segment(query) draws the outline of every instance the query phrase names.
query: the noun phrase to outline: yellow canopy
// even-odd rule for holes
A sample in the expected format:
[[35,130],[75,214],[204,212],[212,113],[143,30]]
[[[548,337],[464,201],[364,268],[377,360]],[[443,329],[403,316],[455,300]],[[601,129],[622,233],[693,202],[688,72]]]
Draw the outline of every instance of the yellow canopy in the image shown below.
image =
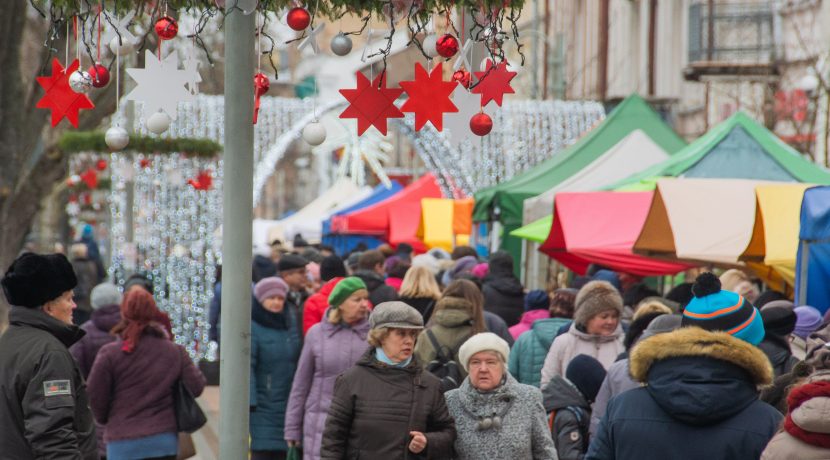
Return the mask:
[[429,249],[437,247],[451,251],[455,245],[468,245],[472,224],[473,199],[458,200],[438,198],[423,198],[421,204],[421,217],[417,235]]

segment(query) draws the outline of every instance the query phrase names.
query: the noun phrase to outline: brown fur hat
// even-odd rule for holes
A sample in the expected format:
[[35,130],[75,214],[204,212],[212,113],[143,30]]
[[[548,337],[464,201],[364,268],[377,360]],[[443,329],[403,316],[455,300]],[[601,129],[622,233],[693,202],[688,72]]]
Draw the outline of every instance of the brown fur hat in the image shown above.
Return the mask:
[[613,285],[606,281],[591,281],[583,286],[576,295],[575,306],[574,320],[577,325],[585,326],[590,318],[605,311],[614,310],[621,314],[623,309],[623,301],[619,292]]

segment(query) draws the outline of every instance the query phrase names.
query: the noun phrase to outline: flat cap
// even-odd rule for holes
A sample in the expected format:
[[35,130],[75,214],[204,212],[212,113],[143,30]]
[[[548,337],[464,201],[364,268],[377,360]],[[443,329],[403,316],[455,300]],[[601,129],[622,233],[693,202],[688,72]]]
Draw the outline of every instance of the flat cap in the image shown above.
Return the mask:
[[389,328],[414,329],[424,329],[423,317],[416,309],[401,301],[389,301],[378,304],[371,313],[369,320],[372,329]]

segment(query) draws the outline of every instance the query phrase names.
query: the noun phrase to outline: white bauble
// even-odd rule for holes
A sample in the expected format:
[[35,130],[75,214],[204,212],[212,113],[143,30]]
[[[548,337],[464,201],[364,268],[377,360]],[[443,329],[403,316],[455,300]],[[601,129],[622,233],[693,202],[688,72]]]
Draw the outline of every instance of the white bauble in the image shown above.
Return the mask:
[[93,87],[93,82],[91,76],[88,72],[80,70],[76,70],[70,75],[69,80],[69,84],[73,91],[80,93],[88,93]]
[[438,37],[434,34],[428,34],[424,39],[422,43],[422,47],[425,54],[430,58],[434,58],[438,56],[438,52],[436,48],[436,44]]
[[325,141],[327,133],[325,127],[321,123],[317,122],[312,122],[305,126],[302,132],[302,136],[305,141],[312,146],[316,146],[321,144]]
[[129,54],[134,51],[135,47],[134,44],[125,39],[124,38],[119,46],[119,37],[115,36],[110,42],[109,47],[113,54],[120,56],[124,56]]
[[110,149],[114,151],[119,151],[125,148],[129,142],[129,136],[126,130],[118,126],[113,126],[108,129],[105,134],[105,142]]
[[351,38],[341,32],[334,37],[331,42],[331,49],[334,54],[338,56],[346,56],[351,52],[353,44]]
[[149,131],[155,134],[160,134],[164,132],[168,129],[170,125],[172,120],[165,112],[159,111],[150,116],[146,121],[146,126]]

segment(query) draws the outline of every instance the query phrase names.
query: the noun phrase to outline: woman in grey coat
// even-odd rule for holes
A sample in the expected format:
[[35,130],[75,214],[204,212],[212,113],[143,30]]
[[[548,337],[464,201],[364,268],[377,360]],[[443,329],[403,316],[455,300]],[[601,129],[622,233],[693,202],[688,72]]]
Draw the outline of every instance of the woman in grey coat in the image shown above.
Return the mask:
[[519,383],[508,373],[506,364],[509,356],[508,343],[493,333],[481,333],[475,335],[465,342],[459,350],[459,361],[469,374],[460,387],[445,394],[449,411],[456,423],[457,437],[455,444],[456,459],[504,459],[557,460],[557,454],[549,429],[543,404],[541,391],[535,387]]

